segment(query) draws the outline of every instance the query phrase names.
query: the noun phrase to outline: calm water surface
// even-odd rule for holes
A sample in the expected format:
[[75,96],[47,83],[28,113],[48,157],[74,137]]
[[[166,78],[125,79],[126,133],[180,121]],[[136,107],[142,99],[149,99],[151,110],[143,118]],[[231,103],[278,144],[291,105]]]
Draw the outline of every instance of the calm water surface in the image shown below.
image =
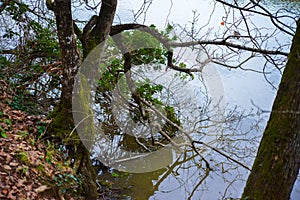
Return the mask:
[[[208,175],[204,166],[201,166],[201,158],[192,152],[186,152],[183,154],[169,166],[163,169],[147,173],[119,175],[113,179],[111,173],[105,172],[101,176],[109,181],[115,182],[119,188],[128,188],[124,191],[133,199],[172,199],[176,200],[187,199],[216,199],[237,198],[241,196],[249,171],[232,162],[215,152],[211,151],[203,151],[203,155],[211,164],[212,170]],[[226,101],[227,109],[237,106],[239,111],[255,109],[253,103],[263,109],[270,111],[274,99],[277,91],[267,82],[262,74],[240,70],[229,70],[223,67],[216,66],[221,77]],[[142,12],[139,21],[148,24],[156,24],[159,28],[163,28],[169,21],[189,28],[195,11],[200,15],[197,27],[206,22],[210,19],[210,23],[207,27],[212,31],[220,31],[223,27],[219,26],[224,14],[224,9],[218,4],[215,8],[213,2],[209,0],[198,1],[194,0],[178,0],[162,1],[154,0],[152,4],[150,5],[146,15]],[[241,136],[231,135],[231,139],[223,140],[218,140],[215,146],[223,149],[227,154],[244,163],[248,166],[252,165],[258,143],[268,119],[269,113],[258,115],[251,115],[239,125],[239,129],[244,130],[251,128],[251,124],[258,122],[256,129],[252,129],[241,141]],[[138,11],[142,2],[137,0],[133,1],[120,1],[118,11],[119,20],[123,23],[133,22],[132,10]],[[291,1],[268,0],[270,1],[263,1],[265,6],[272,10],[285,9],[289,12],[299,13],[300,3]],[[275,87],[279,84],[280,78],[280,72],[275,70],[268,77]],[[300,181],[297,181],[292,194],[292,200],[300,199]],[[266,27],[270,26],[270,21],[267,19],[253,16],[253,21]],[[256,68],[262,65],[262,59],[257,59],[247,65],[248,68]],[[280,39],[290,41],[290,37],[284,36]],[[230,129],[224,132],[230,134]],[[209,16],[213,10],[215,14]],[[284,51],[288,51],[289,47],[287,47]]]

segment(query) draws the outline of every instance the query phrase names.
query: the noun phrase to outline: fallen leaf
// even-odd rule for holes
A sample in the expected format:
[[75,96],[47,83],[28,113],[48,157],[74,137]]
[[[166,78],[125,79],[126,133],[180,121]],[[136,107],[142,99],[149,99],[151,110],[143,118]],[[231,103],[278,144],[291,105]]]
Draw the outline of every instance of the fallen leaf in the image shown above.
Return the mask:
[[9,163],[12,159],[12,155],[11,157],[8,153],[6,156],[6,162]]
[[31,172],[32,171],[36,174],[38,174],[38,172],[35,168],[31,168]]
[[7,198],[12,200],[16,200],[17,199],[16,196],[12,195],[16,192],[12,190],[11,190],[8,195]]
[[9,173],[3,172],[0,171],[0,175],[7,176],[8,174]]
[[51,189],[47,187],[49,186],[45,185],[42,185],[37,188],[33,190],[38,193],[39,193],[43,192],[48,189]]
[[6,157],[7,155],[7,153],[6,152],[2,152],[1,150],[0,155],[2,157]]
[[11,170],[11,167],[8,165],[3,165],[3,169],[7,170]]
[[15,167],[19,165],[20,164],[16,162],[12,162],[8,164],[11,165],[9,166]]
[[6,196],[8,194],[8,190],[6,189],[2,189],[1,193]]
[[17,184],[16,185],[17,187],[21,187],[24,186],[24,182],[26,182],[26,180],[24,179],[19,179]]
[[30,191],[32,190],[32,184],[25,186],[25,190]]
[[32,121],[28,120],[27,122],[26,120],[26,124],[29,126],[33,125],[34,123]]

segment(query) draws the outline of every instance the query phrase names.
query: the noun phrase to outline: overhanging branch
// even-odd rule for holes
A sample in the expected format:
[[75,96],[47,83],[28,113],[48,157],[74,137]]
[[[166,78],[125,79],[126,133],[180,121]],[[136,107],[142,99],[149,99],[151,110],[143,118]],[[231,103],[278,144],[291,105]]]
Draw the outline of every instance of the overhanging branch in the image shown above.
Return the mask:
[[112,36],[120,33],[123,31],[127,30],[140,29],[140,31],[143,31],[148,33],[154,37],[160,42],[164,45],[168,52],[167,59],[167,67],[177,71],[186,73],[190,75],[191,75],[192,72],[200,72],[203,70],[199,68],[182,68],[177,66],[173,64],[173,54],[172,47],[190,47],[198,45],[208,45],[225,46],[229,48],[234,48],[252,52],[257,53],[268,55],[277,55],[288,56],[288,54],[289,53],[276,50],[270,50],[251,47],[246,46],[232,43],[227,41],[230,37],[228,37],[222,40],[202,40],[187,42],[171,42],[167,39],[162,36],[158,31],[150,27],[140,24],[130,23],[132,24],[124,24],[116,25],[111,28],[110,35]]
[[206,40],[208,41],[202,40],[197,40],[199,41],[183,42],[171,42],[168,44],[172,47],[189,47],[199,45],[212,45],[225,46],[240,49],[257,53],[273,55],[279,55],[288,56],[288,54],[289,53],[276,50],[277,51],[262,49],[254,48],[236,44],[228,42],[225,40],[215,41],[217,40]]

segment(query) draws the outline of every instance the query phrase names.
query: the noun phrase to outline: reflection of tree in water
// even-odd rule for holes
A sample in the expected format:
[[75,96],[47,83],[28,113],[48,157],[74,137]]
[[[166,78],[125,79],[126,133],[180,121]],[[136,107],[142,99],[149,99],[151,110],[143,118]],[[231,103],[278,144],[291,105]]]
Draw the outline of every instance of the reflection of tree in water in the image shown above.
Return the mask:
[[[189,77],[174,73],[165,79],[172,83],[156,83],[148,79],[149,74],[156,78],[155,72],[161,72],[155,54],[150,62],[148,57],[147,63],[157,67],[151,70],[144,66],[133,65],[126,69],[126,60],[114,58],[107,63],[108,71],[104,72],[98,83],[95,106],[96,122],[101,128],[106,139],[104,141],[102,136],[96,137],[97,143],[106,143],[100,150],[100,157],[104,157],[109,160],[103,163],[111,167],[109,159],[122,157],[129,162],[134,162],[133,158],[123,155],[121,150],[129,152],[137,152],[141,153],[158,151],[167,144],[180,149],[185,153],[172,162],[172,155],[165,159],[169,160],[170,165],[164,169],[153,172],[138,174],[134,173],[127,176],[124,185],[130,186],[130,194],[142,199],[150,197],[159,187],[165,181],[172,179],[172,183],[176,183],[178,190],[184,188],[190,199],[199,190],[204,190],[209,174],[214,173],[223,178],[228,179],[224,174],[241,168],[250,169],[243,163],[249,163],[249,159],[254,156],[254,149],[247,149],[247,143],[256,146],[258,138],[255,131],[258,126],[258,121],[249,121],[254,113],[247,113],[236,108],[224,110],[222,99],[212,101],[207,88],[201,75],[193,74],[198,81],[197,90],[189,85],[183,85],[191,81]],[[109,177],[106,173],[107,168],[102,165],[102,173],[106,174],[107,178],[113,180],[113,177]],[[196,93],[193,99],[187,97],[189,93]],[[229,176],[228,185],[233,184]],[[153,123],[157,121],[165,123],[161,124]],[[118,180],[118,184],[122,185],[122,180]],[[178,140],[174,140],[178,136],[182,138]],[[99,150],[94,151],[96,157]],[[187,91],[182,93],[182,88]],[[176,97],[176,92],[181,94]],[[151,167],[152,163],[146,163]],[[138,52],[141,54],[146,52]]]
[[[252,148],[257,144],[259,138],[255,132],[259,122],[252,120],[253,113],[247,113],[236,108],[232,109],[225,117],[217,118],[218,113],[213,111],[213,109],[218,109],[218,105],[210,106],[211,102],[207,96],[205,103],[201,105],[201,112],[198,112],[198,117],[194,114],[192,120],[178,115],[182,123],[189,123],[189,134],[195,141],[199,141],[208,135],[215,139],[210,139],[208,143],[209,147],[204,145],[207,143],[196,142],[189,146],[184,146],[185,150],[183,154],[175,160],[166,168],[154,172],[144,173],[134,173],[129,175],[125,178],[118,178],[118,187],[126,187],[130,188],[127,194],[135,196],[138,199],[147,199],[154,194],[165,181],[170,181],[177,186],[169,191],[163,191],[166,193],[179,189],[185,188],[185,193],[190,195],[186,198],[191,198],[200,190],[206,190],[206,185],[209,175],[214,174],[225,179],[229,188],[235,180],[240,179],[240,175],[236,174],[234,179],[223,174],[238,170],[245,172],[242,166],[246,166],[242,163],[249,163],[250,158],[254,157],[254,149],[247,149],[247,143],[252,143]],[[115,121],[115,118],[111,115],[104,115],[99,118],[99,122],[103,120],[102,129],[108,135],[111,140],[116,140],[116,143],[123,145],[122,148],[134,151],[145,151],[149,150],[137,142],[134,136],[122,133]],[[100,107],[106,110],[107,113],[112,113],[111,107],[105,107],[105,101],[103,100],[99,103],[103,103]],[[106,178],[113,181],[117,181],[103,170],[104,175],[100,178]],[[112,98],[108,95],[100,95],[102,99],[106,99],[110,103]],[[151,145],[151,136],[148,141],[142,138],[139,141],[144,144],[150,141]],[[209,119],[217,119],[221,121],[212,121]],[[186,106],[191,105],[186,102]],[[113,137],[117,135],[123,137]],[[170,94],[173,91],[169,90]]]
[[[122,56],[112,58],[98,85],[96,100],[97,123],[102,123],[101,128],[109,142],[104,153],[110,156],[119,153],[118,148],[133,152],[154,152],[161,149],[163,145],[169,144],[185,150],[181,156],[166,168],[152,173],[136,174],[131,174],[125,178],[129,185],[133,185],[132,194],[149,196],[155,191],[162,191],[171,192],[173,189],[164,189],[158,188],[166,181],[172,181],[180,192],[182,187],[188,199],[194,196],[197,190],[206,190],[206,184],[212,181],[211,177],[218,177],[226,182],[229,187],[224,189],[224,199],[234,181],[240,181],[243,168],[247,169],[256,149],[258,139],[256,127],[258,123],[248,121],[252,119],[251,113],[242,113],[237,109],[227,110],[224,117],[217,116],[225,109],[217,103],[212,102],[205,92],[201,93],[201,97],[206,100],[199,107],[191,105],[189,101],[182,102],[178,108],[175,100],[165,101],[166,97],[162,98],[159,94],[169,95],[178,88],[167,87],[164,83],[162,90],[159,84],[149,84],[145,79],[143,84],[137,85],[135,90],[131,87],[125,89],[128,93],[122,94],[127,104],[121,105],[129,111],[130,120],[141,125],[145,125],[145,129],[131,129],[135,134],[127,135],[131,127],[125,130],[120,127],[118,121],[122,120],[122,108],[118,116],[114,116],[111,105],[113,101],[113,91],[121,77],[125,77],[125,84],[130,85],[140,79],[134,79],[134,73],[141,74],[132,68],[146,69],[145,64],[154,64],[157,69],[163,64],[167,71],[173,70],[179,72],[183,79],[194,73],[194,78],[199,78],[195,74],[202,71],[207,63],[211,62],[230,69],[239,69],[262,73],[269,83],[269,72],[275,69],[281,74],[287,55],[285,46],[290,43],[285,44],[276,37],[283,34],[292,36],[294,32],[293,25],[282,23],[281,19],[285,14],[282,10],[273,15],[258,3],[236,2],[232,4],[218,0],[225,7],[219,31],[213,32],[208,23],[197,30],[198,15],[195,11],[190,31],[185,27],[178,26],[180,38],[188,38],[188,41],[173,40],[168,36],[173,26],[169,26],[163,34],[167,40],[161,38],[153,26],[147,27],[141,24],[117,25],[110,28],[111,24],[106,29],[106,35],[124,31],[123,37],[127,40],[118,43],[117,38],[112,39],[121,51]],[[6,22],[6,17],[2,18],[1,30],[5,33],[0,44],[8,49],[1,50],[1,67],[5,73],[1,73],[0,77],[16,86],[17,99],[12,105],[31,112],[43,113],[57,103],[62,87],[68,98],[65,109],[70,109],[70,102],[72,90],[72,80],[75,76],[69,72],[79,69],[77,44],[67,47],[60,47],[53,33],[56,31],[70,34],[60,39],[63,43],[74,37],[73,28],[84,47],[82,50],[85,55],[97,44],[88,39],[89,32],[93,33],[99,25],[95,26],[95,15],[88,23],[73,21],[70,8],[66,9],[69,13],[67,23],[57,20],[62,25],[67,27],[57,31],[50,22],[47,17],[35,15],[44,22],[28,16],[15,20],[26,12],[34,14],[35,9],[28,9],[24,2],[8,1],[0,6],[2,12],[9,16],[4,10],[6,5],[17,11],[21,7],[25,8],[24,13],[12,12],[14,17]],[[200,68],[190,66],[176,57],[176,47],[195,50],[202,51],[207,58],[198,62]],[[275,28],[267,27],[258,28],[250,15],[255,13],[270,18]],[[142,38],[158,48],[147,48],[126,52],[134,39]],[[62,112],[55,121],[59,125],[66,126],[66,135],[70,137],[69,130],[73,124],[61,119]],[[141,34],[123,30],[139,28],[143,27],[147,33],[153,33],[155,40],[145,33]],[[249,61],[264,58],[263,64],[259,67],[245,64]],[[164,124],[153,124],[152,113],[161,118]],[[107,5],[106,14],[113,20],[113,13],[107,13],[110,8],[107,3],[102,3],[102,9]],[[156,111],[152,106],[161,102],[162,106]],[[173,140],[178,134],[188,140]],[[16,24],[20,29],[18,34],[12,31]],[[61,138],[63,134],[57,137],[63,140],[73,141],[71,137]],[[61,14],[60,7],[55,7],[56,15]],[[73,59],[74,66],[69,66],[68,59]],[[106,171],[107,167],[102,165],[99,170]],[[68,51],[74,51],[73,57],[68,55]],[[274,48],[268,45],[276,40]],[[17,44],[14,49],[10,46],[13,42]],[[28,23],[28,27],[23,30],[23,24]],[[89,153],[85,152],[85,157],[89,159]],[[285,17],[292,19],[292,13]],[[83,35],[79,29],[84,26]],[[101,143],[103,138],[95,137]],[[20,99],[25,93],[26,99]],[[146,136],[143,130],[149,130]],[[69,78],[71,83],[65,83]],[[11,6],[7,2],[14,2]],[[59,49],[63,50],[60,56]],[[138,12],[148,11],[142,9]],[[162,48],[161,43],[167,47]],[[20,37],[18,43],[16,37]],[[31,103],[24,106],[27,102]],[[46,25],[44,29],[42,24]],[[149,190],[145,191],[148,186]]]
[[[245,179],[244,175],[248,171],[238,164],[223,157],[214,152],[209,149],[201,148],[201,152],[209,162],[211,168],[207,168],[201,157],[191,149],[186,151],[170,165],[163,169],[154,172],[135,174],[136,173],[131,174],[123,180],[121,179],[118,180],[118,187],[125,187],[129,188],[126,194],[135,198],[133,199],[147,199],[152,196],[155,192],[159,192],[167,197],[168,194],[178,190],[181,195],[185,194],[183,199],[191,199],[194,197],[198,197],[200,191],[204,192],[210,190],[209,186],[214,180],[210,177],[215,177],[218,181],[223,181],[225,186],[223,194],[215,194],[220,196],[227,197],[230,195],[230,188],[235,184],[241,184]],[[247,151],[236,146],[226,153],[231,152],[230,157],[235,158],[239,161],[248,161],[254,157],[254,151]],[[237,138],[237,141],[230,141],[232,146],[236,145],[235,143],[241,143]],[[112,180],[111,176],[107,174],[107,175],[101,178],[107,178],[108,180]],[[228,141],[223,146],[229,147]],[[252,142],[256,142],[254,138]]]

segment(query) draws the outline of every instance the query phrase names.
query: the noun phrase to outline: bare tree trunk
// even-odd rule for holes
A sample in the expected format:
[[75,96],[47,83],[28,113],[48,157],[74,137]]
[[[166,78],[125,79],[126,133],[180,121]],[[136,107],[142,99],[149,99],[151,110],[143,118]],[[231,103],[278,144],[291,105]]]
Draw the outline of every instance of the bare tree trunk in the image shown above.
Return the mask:
[[[48,8],[54,11],[56,19],[57,31],[59,40],[63,70],[62,73],[62,92],[60,102],[53,115],[54,119],[47,132],[55,138],[59,138],[63,140],[66,145],[70,146],[72,151],[71,153],[79,163],[78,172],[82,174],[82,187],[85,198],[90,200],[97,199],[96,174],[91,161],[89,152],[80,141],[77,134],[72,134],[72,138],[68,137],[74,127],[74,122],[72,112],[72,93],[74,84],[74,80],[80,66],[80,58],[74,34],[74,31],[71,7],[71,0],[55,0],[54,3],[47,1]],[[91,18],[91,23],[87,24],[83,34],[80,38],[83,44],[84,50],[84,57],[86,57],[91,50],[106,39],[109,34],[113,21],[117,4],[117,0],[103,0],[99,16],[94,16],[93,21]],[[78,151],[74,153],[74,149],[78,149]]]
[[[80,160],[79,171],[82,176],[82,193],[86,199],[97,199],[96,173],[95,172],[92,165],[89,152],[84,147],[82,143],[78,142],[78,136],[74,134],[77,140],[73,140],[68,137],[74,126],[72,111],[72,94],[75,76],[80,66],[80,57],[78,51],[73,29],[73,24],[71,4],[71,0],[56,0],[52,6],[56,19],[57,32],[60,46],[62,65],[63,69],[62,74],[62,90],[60,102],[54,114],[54,120],[48,130],[49,134],[54,134],[53,138],[59,138],[63,140],[65,144],[71,147],[70,155],[72,156],[77,155],[75,159]],[[76,145],[81,151],[73,152]]]
[[70,152],[70,154],[77,154],[76,159],[80,161],[80,170],[78,170],[82,175],[82,189],[81,193],[88,199],[92,200],[97,199],[96,174],[91,163],[89,152],[84,148],[83,144],[79,142],[78,137],[74,134],[77,140],[73,140],[68,137],[74,126],[72,111],[72,94],[75,76],[80,66],[80,57],[78,51],[73,29],[73,22],[71,8],[71,0],[57,0],[53,3],[52,7],[56,17],[57,32],[59,40],[62,64],[62,90],[60,102],[53,115],[54,119],[48,130],[48,133],[53,135],[54,138],[59,138],[63,140],[65,144],[71,147],[71,151],[73,151],[77,145],[81,152]]
[[54,121],[51,125],[49,131],[52,134],[56,134],[53,136],[65,139],[66,134],[71,132],[74,124],[72,114],[72,94],[75,76],[79,68],[80,62],[80,58],[77,47],[76,41],[74,37],[73,28],[73,23],[71,9],[71,0],[56,0],[53,5],[53,10],[55,14],[56,18],[57,32],[59,40],[61,54],[62,68],[62,91],[59,105],[56,109]]
[[272,112],[265,131],[250,175],[245,188],[242,199],[273,200],[285,200],[289,199],[294,183],[297,177],[300,165],[300,88],[300,19],[297,24],[297,29],[293,41],[287,64],[283,74],[277,95],[273,105]]

